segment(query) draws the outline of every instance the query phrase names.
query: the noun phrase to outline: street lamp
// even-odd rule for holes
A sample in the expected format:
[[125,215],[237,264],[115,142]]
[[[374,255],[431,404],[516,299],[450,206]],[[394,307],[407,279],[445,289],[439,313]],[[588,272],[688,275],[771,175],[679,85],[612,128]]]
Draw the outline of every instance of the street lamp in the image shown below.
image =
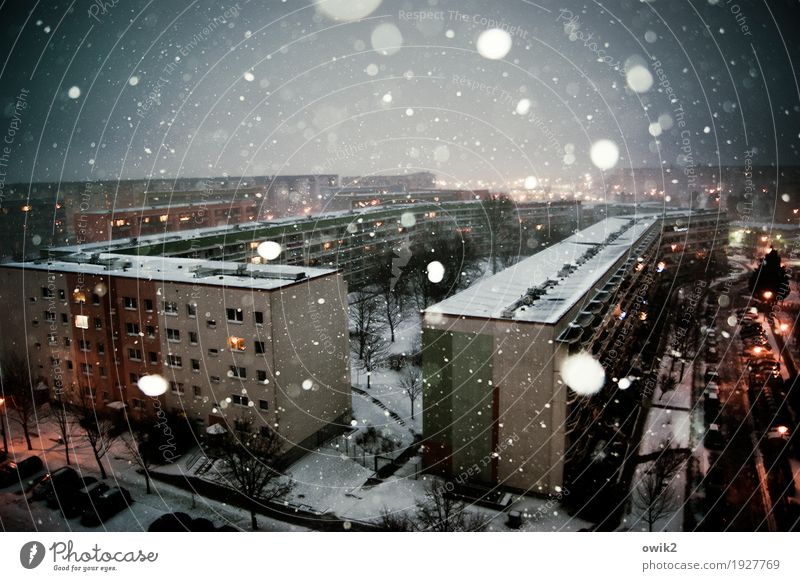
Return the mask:
[[764,291],[762,295],[764,299],[768,301],[769,300],[773,297],[773,295],[772,291],[766,290],[768,291]]
[[4,405],[5,401],[4,398],[0,397],[0,410],[2,410],[2,413],[0,413],[0,431],[2,431],[3,445],[4,452],[8,454],[8,448],[6,432],[5,425],[5,410]]

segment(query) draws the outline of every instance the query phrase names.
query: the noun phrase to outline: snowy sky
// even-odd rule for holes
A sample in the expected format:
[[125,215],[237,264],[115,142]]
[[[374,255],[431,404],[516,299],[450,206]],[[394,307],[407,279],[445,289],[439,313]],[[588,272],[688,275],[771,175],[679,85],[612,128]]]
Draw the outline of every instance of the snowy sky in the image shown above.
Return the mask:
[[[0,10],[3,31],[0,133],[12,139],[6,161],[9,181],[327,172],[345,175],[431,169],[450,184],[480,179],[502,184],[528,176],[573,178],[597,166],[636,167],[694,163],[739,164],[753,147],[755,163],[798,163],[800,94],[791,62],[800,63],[794,28],[800,11],[795,1],[703,0],[619,0],[605,11],[600,2],[438,0],[212,1],[81,0],[5,3]],[[620,152],[598,149],[592,165],[591,144],[610,139]],[[27,107],[14,106],[22,93]]]

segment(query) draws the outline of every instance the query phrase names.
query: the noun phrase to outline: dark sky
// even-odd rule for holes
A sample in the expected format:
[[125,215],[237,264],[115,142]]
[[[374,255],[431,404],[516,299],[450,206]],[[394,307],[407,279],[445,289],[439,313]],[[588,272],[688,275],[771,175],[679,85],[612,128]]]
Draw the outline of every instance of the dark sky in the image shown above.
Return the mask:
[[[800,62],[796,30],[800,15],[797,1],[660,0],[600,2],[391,0],[329,0],[321,4],[301,0],[137,1],[16,2],[2,2],[1,132],[8,146],[7,181],[27,181],[326,172],[346,175],[429,169],[449,183],[517,183],[525,177],[570,179],[594,170],[589,151],[594,142],[610,139],[620,150],[616,167],[742,163],[748,150],[756,163],[798,164],[800,98],[794,65]],[[15,100],[22,91],[28,108],[15,110]],[[506,32],[481,34],[493,27]]]

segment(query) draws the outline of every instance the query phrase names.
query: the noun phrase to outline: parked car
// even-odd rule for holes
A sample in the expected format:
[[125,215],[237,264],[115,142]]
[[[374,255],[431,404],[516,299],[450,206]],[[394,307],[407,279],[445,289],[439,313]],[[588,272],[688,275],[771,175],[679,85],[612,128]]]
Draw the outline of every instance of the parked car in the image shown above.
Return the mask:
[[719,374],[716,367],[708,367],[705,372],[704,376],[704,380],[708,383],[708,382],[712,382],[719,383]]
[[84,510],[93,506],[98,497],[110,488],[105,482],[99,481],[92,477],[85,477],[79,487],[59,493],[58,497],[52,495],[47,498],[47,505],[51,508],[60,508],[66,518],[73,518],[81,514]]
[[705,447],[711,450],[722,450],[725,446],[725,441],[718,424],[712,423],[709,426],[704,438],[704,443]]
[[719,415],[720,411],[720,403],[718,395],[715,393],[708,393],[704,400],[704,416],[707,424],[714,423]]
[[0,468],[0,488],[6,487],[21,480],[31,477],[43,469],[43,461],[37,456],[30,456],[18,462],[9,462]]
[[129,507],[133,501],[131,496],[127,489],[120,487],[112,487],[98,496],[93,507],[89,507],[84,510],[80,522],[85,526],[98,526],[106,521],[116,514]]
[[33,501],[44,500],[51,494],[63,487],[78,487],[81,481],[77,472],[72,468],[68,466],[64,466],[52,472],[45,474],[39,482],[32,487],[30,499]]

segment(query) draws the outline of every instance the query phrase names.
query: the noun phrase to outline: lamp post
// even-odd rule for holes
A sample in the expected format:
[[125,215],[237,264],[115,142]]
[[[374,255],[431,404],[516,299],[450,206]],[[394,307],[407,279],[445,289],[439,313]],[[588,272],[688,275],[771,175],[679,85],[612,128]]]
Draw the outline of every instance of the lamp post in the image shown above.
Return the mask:
[[8,448],[6,432],[5,425],[5,402],[4,398],[0,397],[0,431],[2,431],[3,443],[3,448],[5,453],[8,453]]

